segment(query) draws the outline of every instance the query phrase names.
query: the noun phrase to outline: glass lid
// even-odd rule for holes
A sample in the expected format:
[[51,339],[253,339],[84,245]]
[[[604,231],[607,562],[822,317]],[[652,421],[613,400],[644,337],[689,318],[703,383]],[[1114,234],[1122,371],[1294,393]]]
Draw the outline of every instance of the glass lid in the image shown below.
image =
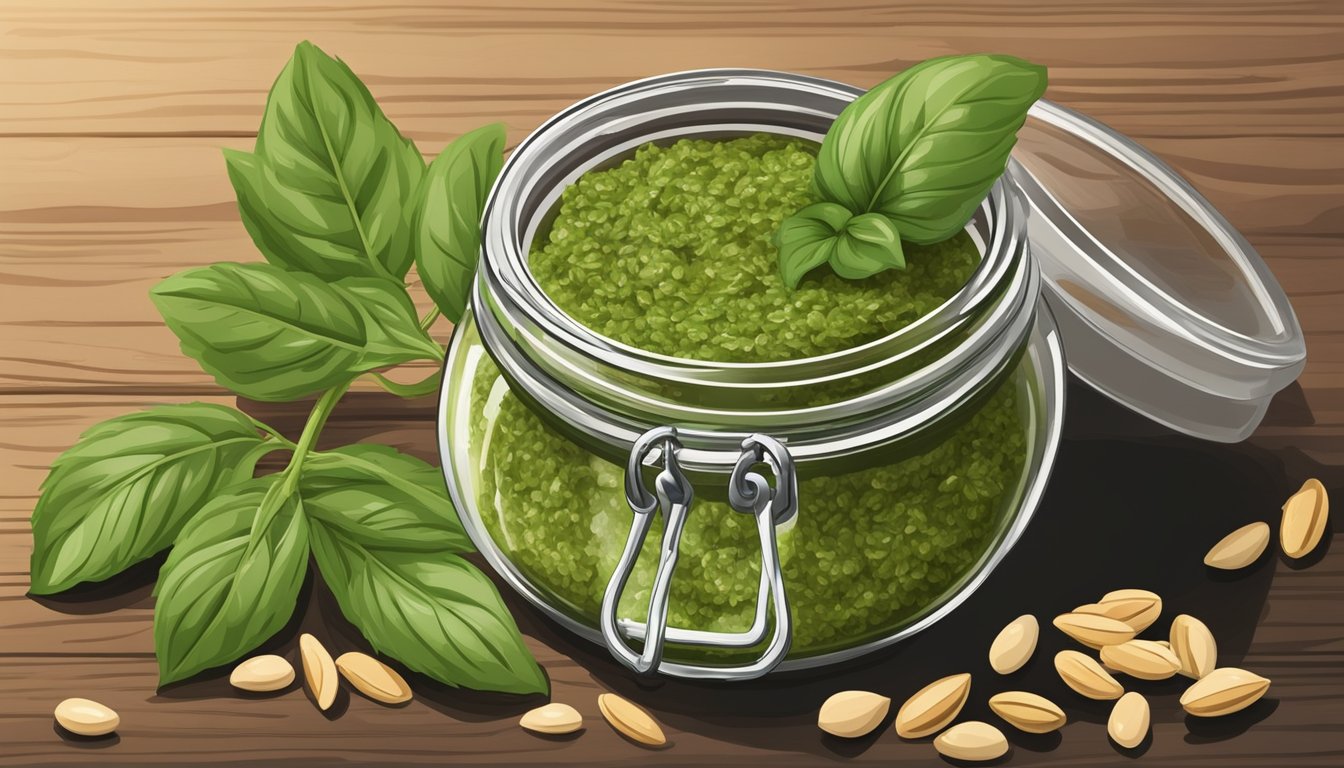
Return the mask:
[[1177,430],[1206,439],[1228,442],[1244,439],[1257,427],[1272,396],[1296,379],[1306,360],[1301,330],[1285,294],[1258,254],[1199,193],[1164,163],[1132,141],[1083,115],[1043,100],[1033,106],[1015,147],[1009,171],[1029,198],[1029,240],[1044,277],[1044,294],[1059,324],[1069,368],[1085,382],[1133,410]]

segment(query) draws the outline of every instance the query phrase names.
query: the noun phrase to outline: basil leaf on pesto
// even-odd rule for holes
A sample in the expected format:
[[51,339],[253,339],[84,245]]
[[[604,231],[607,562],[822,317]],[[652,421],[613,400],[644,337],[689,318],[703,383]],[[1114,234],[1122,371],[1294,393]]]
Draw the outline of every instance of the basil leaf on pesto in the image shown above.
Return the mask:
[[836,249],[837,235],[851,215],[848,209],[833,203],[816,203],[786,218],[782,223],[777,237],[780,255],[780,268],[783,281],[788,288],[795,289],[806,273],[832,259]]
[[852,217],[849,210],[835,203],[816,203],[787,218],[781,225],[779,236],[781,274],[787,287],[794,290],[806,273],[824,263],[830,263],[836,274],[847,279],[860,279],[890,268],[905,268],[904,256],[895,225],[883,214],[875,212]]
[[[870,218],[855,223],[854,237],[844,249],[838,241],[828,261],[842,277],[866,277],[884,269],[904,266],[900,240],[925,245],[945,240],[961,230],[1004,169],[1029,108],[1043,93],[1048,82],[1045,68],[1010,56],[980,54],[932,59],[916,65],[874,87],[843,110],[825,136],[815,166],[814,187],[822,202],[844,207],[855,218],[879,213],[885,220]],[[784,266],[784,242],[781,236],[781,266],[787,283],[795,266]],[[887,230],[888,224],[895,228],[895,238]],[[795,252],[788,261],[800,260]]]
[[860,279],[890,268],[904,269],[905,261],[900,239],[895,225],[886,215],[879,213],[868,213],[850,218],[846,223],[831,261],[833,268],[838,275],[847,279]]

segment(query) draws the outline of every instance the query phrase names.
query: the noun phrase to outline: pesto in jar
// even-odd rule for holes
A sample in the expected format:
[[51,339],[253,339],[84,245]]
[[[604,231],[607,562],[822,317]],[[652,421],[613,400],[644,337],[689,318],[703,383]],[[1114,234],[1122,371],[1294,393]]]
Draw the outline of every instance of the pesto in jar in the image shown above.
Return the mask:
[[775,235],[784,218],[815,200],[810,190],[816,145],[788,137],[758,134],[729,140],[681,140],[668,147],[646,144],[620,166],[586,174],[563,192],[557,217],[529,254],[529,267],[543,291],[564,311],[589,329],[630,346],[670,356],[722,362],[759,362],[800,359],[844,350],[891,334],[941,305],[968,281],[981,256],[967,233],[927,247],[905,243],[906,270],[888,270],[863,280],[843,280],[826,265],[812,271],[794,292],[787,289],[780,275]]
[[[860,281],[842,280],[823,265],[791,293],[780,280],[773,234],[783,218],[809,202],[814,147],[796,139],[761,134],[726,140],[682,140],[668,147],[645,145],[620,166],[587,174],[564,192],[553,226],[533,245],[530,266],[541,288],[574,319],[624,344],[668,355],[726,362],[754,362],[802,358],[839,351],[888,335],[940,306],[968,280],[981,256],[967,234],[930,246],[906,245],[907,270],[890,270]],[[799,476],[799,515],[776,533],[795,627],[791,656],[814,655],[882,637],[914,620],[961,586],[993,549],[1019,499],[1032,446],[1028,362],[1019,362],[996,387],[919,444],[870,465],[833,475]],[[469,458],[478,513],[495,544],[537,589],[576,618],[595,626],[601,597],[628,535],[632,514],[625,500],[621,467],[594,455],[562,436],[511,391],[488,356],[481,355],[471,374]],[[753,519],[699,489],[684,532],[671,591],[669,625],[703,630],[743,631],[753,622],[761,556]],[[642,620],[646,612],[661,535],[661,517],[655,522],[627,588],[619,613]]]

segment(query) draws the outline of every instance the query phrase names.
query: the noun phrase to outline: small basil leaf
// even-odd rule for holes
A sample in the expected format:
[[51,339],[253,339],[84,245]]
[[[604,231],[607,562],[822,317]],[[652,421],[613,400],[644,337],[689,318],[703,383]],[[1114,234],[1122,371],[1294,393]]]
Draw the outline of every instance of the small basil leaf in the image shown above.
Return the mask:
[[346,537],[355,537],[369,547],[429,552],[469,552],[473,549],[447,493],[442,473],[439,469],[387,446],[373,445],[352,445],[308,456],[299,485],[307,515]]
[[1044,68],[1013,57],[997,55],[950,56],[925,61],[876,86],[844,109],[825,137],[817,159],[815,182],[821,197],[858,213],[879,212],[889,216],[907,241],[924,244],[946,239],[961,229],[1004,168],[1028,109],[1043,94],[1048,80]]
[[357,527],[333,525],[321,516],[311,520],[313,552],[319,568],[343,613],[379,651],[447,685],[514,693],[545,693],[549,687],[492,582],[470,563],[447,550],[429,555],[383,544]]
[[418,187],[425,163],[413,143],[403,137],[378,107],[367,89],[343,62],[330,57],[308,41],[300,44],[270,90],[256,144],[256,157],[226,152],[244,223],[267,261],[286,268],[311,272],[326,279],[354,276],[404,277],[412,261],[405,203]]
[[61,592],[81,582],[103,580],[170,546],[186,522],[222,489],[251,477],[256,461],[268,446],[248,417],[232,408],[202,403],[163,406],[110,419],[87,430],[77,443],[54,461],[32,516],[34,546],[31,563],[31,590],[35,595]]
[[154,638],[162,685],[188,677],[204,670],[234,661],[280,630],[292,615],[307,566],[308,530],[298,495],[284,493],[284,482],[270,476],[251,480],[205,505],[184,529],[160,572],[154,615]]
[[818,203],[806,207],[783,221],[777,236],[780,254],[780,270],[783,281],[790,290],[795,289],[807,273],[830,260],[838,242],[838,234],[852,214],[848,209],[833,203]]
[[289,272],[267,264],[223,264],[181,272],[160,282],[150,294],[169,328],[179,337],[183,353],[197,360],[220,384],[244,396],[263,401],[283,401],[296,399],[347,380],[365,353],[367,337],[364,313],[356,299],[347,291],[303,272]]
[[417,271],[428,293],[447,319],[455,323],[460,320],[466,306],[479,255],[481,240],[480,224],[489,191],[502,166],[506,131],[501,124],[492,124],[463,135],[448,145],[430,165],[418,191],[412,226]]
[[364,316],[367,339],[359,367],[365,370],[399,364],[416,359],[442,359],[443,349],[419,328],[416,310],[403,283],[380,278],[347,278],[337,282],[336,286],[347,291],[358,300],[354,303]]
[[851,218],[845,225],[844,232],[840,235],[830,262],[837,275],[847,279],[861,279],[891,268],[904,269],[905,262],[899,233],[894,223],[882,213],[868,213]]

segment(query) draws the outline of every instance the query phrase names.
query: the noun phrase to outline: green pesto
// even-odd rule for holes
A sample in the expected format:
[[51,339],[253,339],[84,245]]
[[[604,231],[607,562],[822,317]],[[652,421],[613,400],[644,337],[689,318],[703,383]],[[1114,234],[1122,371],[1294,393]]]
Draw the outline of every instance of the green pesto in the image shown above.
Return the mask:
[[[929,247],[906,244],[907,270],[891,270],[861,281],[843,280],[824,266],[813,271],[794,292],[782,285],[772,238],[782,219],[809,202],[815,147],[794,139],[759,134],[730,140],[682,140],[666,148],[647,144],[615,168],[587,174],[564,192],[556,219],[529,257],[540,286],[571,316],[598,332],[632,346],[673,356],[728,362],[796,359],[836,352],[888,335],[938,307],[964,285],[980,260],[974,243],[966,234]],[[843,474],[800,477],[800,513],[790,526],[779,530],[781,558],[795,624],[792,656],[819,654],[887,636],[927,612],[961,585],[992,550],[1018,501],[1030,445],[1025,387],[1028,364],[1023,363],[993,392],[941,426],[934,438]],[[622,467],[592,455],[559,434],[511,392],[487,356],[470,382],[470,455],[479,515],[493,540],[526,578],[570,615],[595,626],[601,597],[626,539],[632,516],[624,497]],[[743,631],[754,615],[760,555],[753,520],[730,509],[711,489],[698,487],[671,590],[670,624],[703,630]],[[623,616],[643,617],[647,608],[662,527],[656,520],[620,607]],[[847,385],[864,391],[875,384],[855,376]],[[805,405],[827,400],[814,392],[801,392]],[[748,408],[775,405],[766,396]]]
[[631,346],[671,356],[721,362],[759,362],[806,358],[844,350],[891,334],[942,304],[966,283],[980,259],[975,244],[966,233],[927,247],[905,242],[906,270],[890,270],[860,281],[841,279],[826,265],[813,270],[795,291],[788,290],[780,277],[774,236],[782,219],[815,200],[810,189],[816,146],[790,137],[756,134],[727,140],[681,140],[670,146],[644,145],[631,158],[611,169],[587,173],[563,192],[558,212],[548,231],[533,244],[529,265],[540,286],[565,312],[596,332]]
[[[1016,503],[1030,445],[1022,392],[1026,363],[972,414],[928,449],[889,464],[843,474],[799,479],[799,513],[789,530],[780,529],[781,559],[795,623],[793,657],[817,654],[886,636],[918,617],[968,577],[996,541]],[[632,514],[625,502],[621,467],[591,455],[553,430],[511,392],[487,356],[471,384],[470,465],[477,469],[475,501],[491,538],[524,576],[570,614],[595,626],[601,596],[627,537]],[[686,525],[671,592],[670,621],[674,626],[740,632],[751,625],[759,570],[759,548],[752,519],[709,497],[713,489],[700,489]],[[621,605],[622,616],[642,617],[647,609],[662,526],[655,521]]]

